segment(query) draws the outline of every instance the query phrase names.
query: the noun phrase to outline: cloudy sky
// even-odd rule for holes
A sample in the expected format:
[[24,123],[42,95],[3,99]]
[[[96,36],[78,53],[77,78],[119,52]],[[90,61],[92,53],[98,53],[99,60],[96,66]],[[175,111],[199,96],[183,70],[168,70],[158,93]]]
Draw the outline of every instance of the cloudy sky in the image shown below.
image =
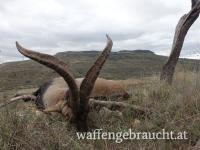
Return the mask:
[[[21,60],[22,56],[17,51],[15,47],[15,41],[19,41],[24,47],[46,53],[53,54],[63,51],[97,50],[101,50],[104,46],[106,41],[105,34],[108,33],[112,38],[114,42],[113,51],[121,50],[148,49],[153,51],[158,54],[169,55],[174,33],[175,27],[180,17],[189,11],[191,6],[190,0],[73,0],[1,0],[0,7],[0,36],[1,40],[0,45],[0,62],[16,60]],[[200,52],[200,17],[192,27],[187,35],[182,54],[183,57],[197,57]]]

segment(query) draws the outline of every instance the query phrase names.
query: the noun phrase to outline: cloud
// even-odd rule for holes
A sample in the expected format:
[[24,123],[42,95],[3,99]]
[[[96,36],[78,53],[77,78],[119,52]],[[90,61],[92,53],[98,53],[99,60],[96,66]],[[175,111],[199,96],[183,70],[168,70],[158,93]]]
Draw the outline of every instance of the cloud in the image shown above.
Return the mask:
[[[186,0],[135,0],[78,0],[74,1],[68,0],[47,0],[43,1],[35,0],[1,0],[0,11],[0,36],[1,40],[0,45],[0,61],[20,60],[22,57],[17,51],[15,47],[15,41],[19,41],[23,45],[28,48],[51,54],[54,54],[58,52],[70,50],[74,51],[83,50],[101,50],[105,44],[105,34],[108,33],[112,38],[114,42],[113,50],[128,49],[149,49],[159,54],[169,55],[174,33],[175,27],[179,19],[184,13],[188,12],[191,6],[190,1]],[[198,20],[192,27],[186,38],[183,49],[182,56],[193,54],[191,51],[196,51],[200,53],[199,49],[200,43],[198,39],[200,39],[200,21]]]

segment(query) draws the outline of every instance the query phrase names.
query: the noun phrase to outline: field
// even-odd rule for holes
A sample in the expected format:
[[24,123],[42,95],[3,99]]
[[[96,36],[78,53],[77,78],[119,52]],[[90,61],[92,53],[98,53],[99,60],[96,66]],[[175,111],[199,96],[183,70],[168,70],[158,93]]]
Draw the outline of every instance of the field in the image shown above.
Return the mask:
[[[143,116],[133,116],[130,110],[123,110],[122,115],[118,112],[112,112],[102,109],[98,112],[92,110],[89,115],[89,124],[91,128],[101,128],[105,131],[116,132],[123,131],[128,131],[130,128],[136,132],[158,132],[164,129],[167,131],[181,132],[186,131],[188,134],[188,140],[125,140],[118,145],[114,140],[78,140],[74,126],[65,121],[65,118],[59,115],[38,115],[39,112],[35,113],[34,104],[21,102],[17,104],[13,104],[1,110],[0,119],[0,145],[1,149],[24,149],[28,150],[41,149],[81,149],[131,149],[136,150],[141,149],[183,149],[183,150],[192,148],[200,138],[200,92],[200,83],[199,79],[200,75],[198,69],[199,61],[180,59],[172,87],[159,81],[159,71],[166,58],[144,51],[143,53],[135,52],[130,53],[126,52],[119,54],[112,54],[101,75],[104,77],[118,79],[122,80],[124,86],[131,95],[127,103],[145,107],[150,109],[153,113]],[[56,73],[29,61],[4,64],[0,66],[0,81],[1,85],[0,90],[0,99],[3,101],[12,97],[17,91],[35,88],[45,79],[53,78],[58,75]],[[83,75],[91,63],[94,53],[96,58],[96,52],[77,54],[67,52],[66,55],[58,54],[57,56],[70,62],[70,66],[76,77]]]

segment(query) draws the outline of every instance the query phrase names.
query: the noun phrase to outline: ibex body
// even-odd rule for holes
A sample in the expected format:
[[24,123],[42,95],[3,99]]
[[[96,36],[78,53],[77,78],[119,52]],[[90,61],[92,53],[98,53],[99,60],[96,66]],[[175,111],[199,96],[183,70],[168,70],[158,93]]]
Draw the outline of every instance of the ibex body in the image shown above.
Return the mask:
[[55,78],[51,81],[45,83],[41,86],[34,92],[30,95],[22,94],[24,95],[19,94],[7,101],[0,103],[0,108],[4,107],[9,104],[16,102],[20,100],[29,101],[34,101],[38,109],[48,113],[51,112],[58,112],[64,115],[66,118],[68,120],[76,125],[78,131],[84,131],[84,132],[88,130],[87,120],[88,114],[90,110],[95,110],[99,111],[103,107],[104,107],[112,111],[120,111],[127,108],[133,111],[133,116],[142,115],[147,113],[145,112],[150,112],[148,109],[126,103],[121,102],[100,100],[96,100],[96,98],[100,98],[100,99],[109,97],[112,98],[120,97],[120,99],[129,97],[128,93],[125,91],[121,85],[123,82],[119,80],[107,80],[102,78],[98,78],[101,70],[111,51],[113,44],[111,39],[107,34],[107,43],[101,54],[97,58],[93,65],[89,69],[84,78],[74,78],[69,71],[68,65],[62,61],[55,57],[50,55],[37,52],[23,48],[17,41],[16,46],[19,52],[25,56],[46,66],[56,71],[61,77]]
[[[89,110],[89,105],[90,97],[95,94],[95,82],[99,80],[97,80],[101,70],[111,51],[113,44],[111,38],[107,35],[107,44],[100,55],[88,71],[83,79],[75,79],[68,70],[69,69],[67,64],[55,57],[47,54],[44,54],[23,48],[17,41],[16,44],[18,51],[25,56],[42,64],[56,71],[64,80],[64,82],[59,79],[55,79],[52,86],[45,88],[40,88],[32,95],[36,95],[35,99],[36,105],[40,104],[40,105],[44,103],[47,106],[44,111],[51,112],[55,111],[59,111],[66,116],[69,116],[73,122],[75,122],[79,131],[86,131],[88,127],[87,124],[87,118]],[[32,97],[33,96],[29,96],[24,99]],[[47,90],[49,92],[43,92]],[[98,92],[98,87],[96,89]]]
[[88,127],[87,124],[87,117],[89,110],[89,102],[91,97],[100,97],[115,96],[128,97],[128,95],[125,91],[120,85],[118,81],[108,80],[103,79],[98,77],[102,68],[110,53],[113,45],[111,38],[107,35],[107,44],[100,55],[91,67],[86,74],[84,78],[75,79],[68,70],[68,65],[62,61],[55,57],[50,55],[37,52],[30,50],[24,48],[16,42],[16,45],[19,52],[25,56],[42,64],[56,71],[62,78],[56,78],[51,82],[46,83],[40,87],[37,91],[32,94],[34,95],[27,95],[19,96],[18,98],[14,98],[10,101],[0,106],[5,106],[6,104],[11,103],[19,99],[22,99],[26,101],[30,100],[34,100],[36,104],[37,108],[41,109],[45,112],[59,112],[67,117],[73,122],[77,125],[77,129],[80,131],[86,131]]
[[[39,109],[46,109],[43,111],[48,112],[50,112],[61,111],[63,115],[64,113],[66,116],[66,112],[62,112],[62,106],[66,103],[66,99],[69,98],[69,88],[64,79],[60,77],[59,78],[55,78],[51,81],[48,82],[43,85],[35,92],[33,94],[37,97],[36,104]],[[91,93],[90,98],[96,98],[94,99],[101,98],[114,98],[121,97],[125,99],[129,97],[128,93],[124,90],[125,89],[121,86],[120,81],[114,80],[108,80],[101,78],[97,78],[94,85],[93,89]],[[80,89],[81,84],[84,78],[76,78],[75,80],[78,88]]]

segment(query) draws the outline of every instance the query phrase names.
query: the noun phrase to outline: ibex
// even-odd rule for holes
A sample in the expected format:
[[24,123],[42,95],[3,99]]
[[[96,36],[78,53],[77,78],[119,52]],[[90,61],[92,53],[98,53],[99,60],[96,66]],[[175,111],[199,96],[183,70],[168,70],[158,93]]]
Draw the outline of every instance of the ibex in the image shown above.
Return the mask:
[[[55,78],[52,80],[42,85],[37,91],[32,94],[37,97],[35,103],[38,109],[42,109],[45,112],[62,112],[62,114],[66,115],[66,113],[61,108],[61,107],[66,100],[64,99],[69,99],[69,88],[64,79],[59,77],[60,78]],[[129,94],[124,90],[120,84],[120,82],[116,80],[108,80],[101,78],[97,78],[94,84],[94,86],[90,95],[90,98],[99,99],[110,97],[112,98],[116,98],[120,97],[124,99],[125,99],[129,98]],[[76,78],[75,81],[78,88],[79,89],[84,78]]]
[[90,98],[111,96],[115,95],[127,98],[129,97],[128,93],[123,89],[118,81],[111,80],[107,80],[102,78],[98,78],[101,69],[108,57],[111,51],[113,43],[110,37],[107,34],[107,44],[100,56],[97,59],[94,64],[89,70],[84,78],[79,78],[75,79],[68,71],[68,66],[64,62],[53,56],[37,52],[23,48],[17,41],[16,46],[19,52],[25,56],[42,64],[56,71],[62,78],[56,78],[49,82],[43,85],[35,92],[30,96],[25,95],[17,98],[17,99],[21,98],[27,101],[34,99],[36,105],[38,109],[42,109],[45,112],[59,112],[66,116],[69,120],[75,122],[79,131],[87,131],[87,115],[89,111],[89,102]]
[[5,102],[0,104],[0,108],[17,101],[23,99],[21,100],[28,101],[33,100],[35,103],[37,108],[47,113],[52,112],[58,112],[62,114],[71,122],[76,123],[78,131],[87,131],[88,128],[87,123],[87,116],[90,108],[99,107],[106,107],[112,110],[121,110],[125,108],[131,109],[133,113],[133,116],[145,113],[151,111],[146,108],[125,103],[121,102],[109,101],[103,101],[91,99],[91,98],[112,96],[119,97],[128,98],[129,94],[121,87],[119,81],[111,80],[107,80],[102,78],[98,78],[100,72],[111,51],[113,43],[110,37],[107,34],[107,44],[103,51],[89,70],[84,78],[79,78],[75,79],[68,71],[68,66],[64,62],[53,56],[37,52],[23,48],[17,41],[16,46],[19,52],[25,56],[42,64],[56,71],[62,78],[55,78],[50,82],[44,84],[37,90],[31,95],[23,95],[15,97]]

